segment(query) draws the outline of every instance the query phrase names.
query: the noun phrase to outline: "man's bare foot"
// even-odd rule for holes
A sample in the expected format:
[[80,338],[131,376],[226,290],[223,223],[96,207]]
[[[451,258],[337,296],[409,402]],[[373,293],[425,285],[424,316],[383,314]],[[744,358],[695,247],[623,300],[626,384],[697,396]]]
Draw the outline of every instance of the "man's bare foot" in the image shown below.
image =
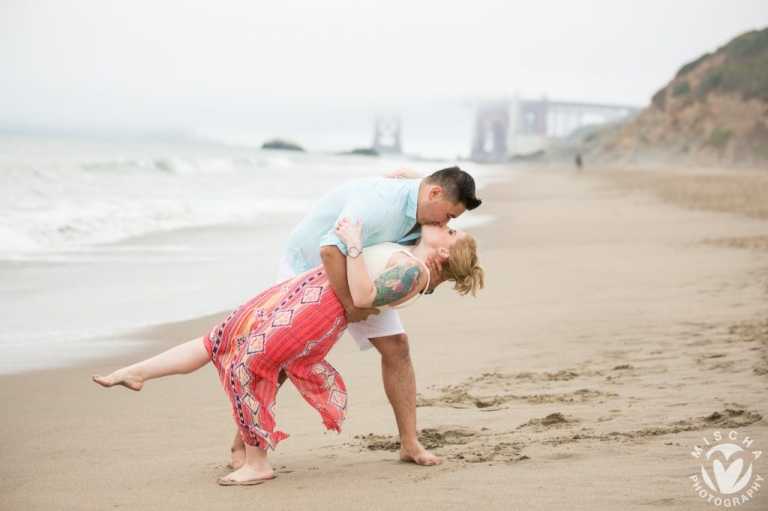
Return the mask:
[[245,465],[219,480],[218,481],[220,485],[234,485],[251,483],[251,484],[262,481],[266,481],[274,478],[274,473],[272,469],[268,464],[266,468],[259,468],[249,465]]
[[131,371],[130,368],[124,368],[116,371],[105,377],[99,375],[95,375],[92,377],[93,381],[105,387],[111,387],[115,385],[122,385],[134,391],[140,391],[143,386],[143,378]]
[[401,447],[400,454],[400,460],[406,462],[412,462],[422,466],[432,466],[441,464],[442,460],[438,457],[430,453],[419,444],[415,446],[407,447],[405,446]]
[[242,449],[238,448],[232,447],[230,460],[227,466],[233,470],[237,470],[241,468],[244,464],[246,460],[246,452],[244,446]]

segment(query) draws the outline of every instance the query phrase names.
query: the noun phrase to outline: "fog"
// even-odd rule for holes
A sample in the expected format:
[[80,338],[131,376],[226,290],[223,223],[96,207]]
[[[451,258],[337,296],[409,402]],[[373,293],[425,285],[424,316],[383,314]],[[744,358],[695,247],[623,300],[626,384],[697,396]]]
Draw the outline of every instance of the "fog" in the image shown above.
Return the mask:
[[0,0],[0,128],[5,132],[43,131],[84,134],[181,132],[239,143],[258,143],[271,136],[291,137],[313,149],[333,149],[370,144],[375,116],[382,111],[402,117],[404,146],[423,153],[467,152],[473,104],[484,99],[519,97],[645,106],[683,64],[717,48],[743,32],[768,26],[768,1],[724,0],[620,2],[592,0],[576,2],[479,0],[465,3],[403,1],[367,2],[336,0],[317,2],[191,1],[74,1]]

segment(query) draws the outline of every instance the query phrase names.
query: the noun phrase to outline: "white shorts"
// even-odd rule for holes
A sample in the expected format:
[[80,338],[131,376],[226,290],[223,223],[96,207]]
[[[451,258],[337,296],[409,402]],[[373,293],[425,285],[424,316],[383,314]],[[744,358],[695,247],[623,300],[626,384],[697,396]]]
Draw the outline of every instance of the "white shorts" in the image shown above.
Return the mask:
[[[350,334],[360,350],[365,350],[374,348],[369,339],[405,333],[404,328],[401,323],[398,312],[394,309],[382,310],[378,315],[371,315],[365,321],[348,324],[346,332]],[[283,282],[296,276],[285,259],[283,259],[280,264],[277,283]]]

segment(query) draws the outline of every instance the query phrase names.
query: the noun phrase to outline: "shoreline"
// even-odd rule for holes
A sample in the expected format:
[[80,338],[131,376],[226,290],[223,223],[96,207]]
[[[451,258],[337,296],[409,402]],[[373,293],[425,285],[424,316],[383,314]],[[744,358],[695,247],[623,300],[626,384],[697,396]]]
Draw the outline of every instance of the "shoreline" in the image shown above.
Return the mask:
[[[78,356],[90,360],[119,354],[130,355],[133,344],[144,345],[145,330],[178,321],[193,320],[205,315],[233,309],[252,294],[253,287],[262,288],[272,284],[274,271],[269,271],[279,260],[280,242],[260,243],[260,239],[283,240],[294,221],[293,217],[209,227],[189,228],[137,237],[107,246],[88,247],[63,261],[34,260],[23,262],[0,262],[0,276],[6,283],[7,335],[0,339],[6,356],[0,365],[0,374],[13,374],[36,369],[78,365]],[[38,314],[41,309],[46,310],[46,322],[41,325]],[[230,244],[232,240],[247,239],[249,245]],[[49,307],[62,302],[62,307]],[[225,289],[219,282],[227,282]]]
[[[343,376],[349,390],[350,411],[341,436],[324,434],[319,418],[290,385],[281,390],[277,409],[278,427],[292,435],[270,456],[279,478],[254,488],[220,488],[214,478],[225,475],[228,449],[234,430],[229,404],[210,366],[192,374],[150,382],[140,393],[97,387],[89,375],[111,370],[206,332],[210,316],[162,326],[146,335],[160,339],[136,353],[87,362],[79,366],[0,377],[1,431],[6,445],[0,470],[0,504],[11,509],[99,509],[116,506],[136,509],[250,507],[256,497],[285,509],[330,508],[337,502],[373,509],[412,506],[414,499],[428,509],[507,509],[511,501],[520,507],[558,509],[688,509],[701,505],[689,479],[701,466],[689,453],[712,429],[736,429],[764,448],[768,445],[766,373],[768,252],[707,241],[766,236],[768,222],[739,215],[687,209],[590,178],[588,166],[581,178],[566,169],[530,170],[513,182],[485,189],[483,208],[499,220],[473,230],[487,274],[486,287],[476,299],[456,297],[447,287],[403,314],[417,378],[419,427],[429,448],[445,459],[440,467],[424,468],[396,461],[397,429],[380,380],[380,359],[374,352],[360,352],[345,336],[327,357]],[[768,504],[768,491],[756,493],[749,504],[755,510]],[[763,476],[766,465],[763,458],[755,469]]]
[[[140,284],[143,278],[142,265],[159,264],[171,272],[173,266],[191,264],[208,272],[223,264],[238,266],[238,271],[250,277],[247,282],[235,286],[232,292],[215,290],[216,277],[206,276],[201,279],[191,274],[186,278],[197,278],[204,282],[199,286],[198,296],[211,297],[213,292],[219,295],[202,307],[195,298],[181,297],[188,305],[189,309],[180,306],[170,310],[168,319],[150,314],[146,320],[139,316],[132,318],[134,325],[116,325],[91,326],[85,331],[78,325],[71,325],[62,332],[51,332],[55,340],[27,340],[35,350],[53,350],[53,355],[35,358],[35,366],[26,361],[33,353],[32,348],[22,345],[5,344],[5,358],[0,364],[0,375],[19,374],[29,371],[72,367],[95,360],[130,354],[135,343],[137,352],[141,351],[149,331],[164,331],[165,326],[187,321],[194,321],[208,315],[228,314],[256,292],[273,284],[279,263],[283,240],[302,216],[280,216],[273,219],[263,218],[256,221],[231,223],[213,226],[198,226],[147,234],[112,243],[43,254],[29,260],[0,260],[0,277],[6,276],[10,282],[34,279],[41,269],[50,273],[56,267],[62,271],[51,279],[67,286],[72,267],[82,267],[80,278],[88,280],[94,263],[101,269],[101,279],[111,279],[111,272],[121,273],[124,267],[133,267]],[[473,229],[492,224],[495,216],[480,213],[456,223],[463,228]],[[229,244],[231,239],[247,239],[249,244],[245,249],[225,250],[208,248]],[[239,278],[235,272],[220,267],[218,280],[234,284]],[[27,315],[43,300],[37,299],[34,306],[19,302],[12,314]],[[145,292],[131,303],[138,311],[147,307],[144,301],[154,299]],[[133,282],[128,279],[121,291],[130,294],[142,293],[140,289],[132,290]],[[90,285],[97,290],[84,293],[104,291],[97,280]],[[36,284],[32,288],[50,285],[49,281]],[[217,263],[210,263],[215,258],[221,258]]]

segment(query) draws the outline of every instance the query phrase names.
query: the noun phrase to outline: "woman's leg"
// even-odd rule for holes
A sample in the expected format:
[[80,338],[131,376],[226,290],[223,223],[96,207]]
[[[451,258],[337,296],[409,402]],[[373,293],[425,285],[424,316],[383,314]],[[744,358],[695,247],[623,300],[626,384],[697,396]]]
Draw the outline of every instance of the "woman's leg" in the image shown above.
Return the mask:
[[[231,456],[228,465],[231,468],[236,470],[244,465],[246,457],[246,445],[242,438],[242,435],[237,428],[231,448]],[[281,370],[278,377],[278,383],[281,387],[288,378],[286,372]]]
[[347,394],[345,384],[341,375],[324,359],[309,364],[299,361],[292,364],[287,368],[288,375],[295,387],[309,404],[319,412],[327,429],[341,432],[341,426],[345,419],[347,411]]
[[177,346],[151,358],[138,363],[118,370],[105,377],[94,375],[92,380],[105,387],[110,387],[119,384],[136,391],[140,391],[146,380],[177,374],[187,374],[202,367],[211,360],[202,337]]
[[245,444],[245,462],[242,467],[219,480],[219,483],[223,485],[229,485],[256,484],[274,478],[274,473],[268,459],[266,451],[256,446]]

